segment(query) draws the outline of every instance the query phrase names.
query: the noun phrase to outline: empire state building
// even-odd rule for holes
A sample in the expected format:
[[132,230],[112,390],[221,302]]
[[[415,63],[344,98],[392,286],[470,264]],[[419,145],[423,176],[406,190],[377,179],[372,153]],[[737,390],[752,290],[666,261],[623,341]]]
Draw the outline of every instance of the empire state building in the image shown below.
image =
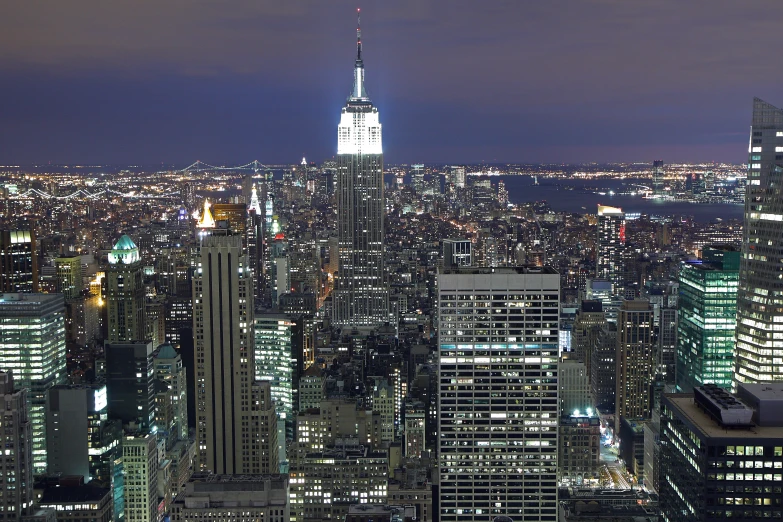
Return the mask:
[[343,108],[338,128],[337,173],[336,181],[339,264],[334,296],[333,317],[335,324],[346,327],[367,328],[378,326],[388,321],[389,304],[384,269],[384,209],[385,205],[383,175],[382,132],[378,110],[372,103],[365,90],[362,54],[361,31],[357,27],[357,56],[355,61],[353,90]]

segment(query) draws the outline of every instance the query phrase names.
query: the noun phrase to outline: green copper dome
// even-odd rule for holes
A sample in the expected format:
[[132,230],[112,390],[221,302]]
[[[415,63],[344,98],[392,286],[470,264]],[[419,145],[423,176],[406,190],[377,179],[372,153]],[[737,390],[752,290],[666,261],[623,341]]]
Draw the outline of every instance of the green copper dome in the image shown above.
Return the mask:
[[108,255],[108,260],[110,264],[116,264],[120,263],[125,264],[131,264],[140,260],[139,250],[137,246],[128,235],[123,235],[117,242],[112,250]]

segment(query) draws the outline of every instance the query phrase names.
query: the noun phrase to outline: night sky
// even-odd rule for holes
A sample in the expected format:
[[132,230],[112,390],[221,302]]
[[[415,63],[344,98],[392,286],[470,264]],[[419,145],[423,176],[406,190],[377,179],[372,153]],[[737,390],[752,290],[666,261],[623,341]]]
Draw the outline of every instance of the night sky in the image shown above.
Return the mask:
[[0,0],[0,164],[59,163],[189,163],[198,159],[214,164],[297,162],[303,156],[319,162],[334,155],[340,109],[351,88],[357,6],[362,8],[362,28],[368,93],[382,114],[385,162],[503,162],[720,161],[741,163],[747,160],[747,145],[753,95],[783,106],[783,0],[767,0],[445,1],[261,1],[257,0],[69,1]]

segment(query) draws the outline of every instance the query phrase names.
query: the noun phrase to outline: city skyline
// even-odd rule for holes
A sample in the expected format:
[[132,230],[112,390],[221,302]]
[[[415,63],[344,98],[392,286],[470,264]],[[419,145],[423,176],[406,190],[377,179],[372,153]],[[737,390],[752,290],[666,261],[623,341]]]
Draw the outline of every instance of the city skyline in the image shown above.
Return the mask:
[[[780,48],[780,35],[765,29],[780,4],[760,1],[749,5],[692,3],[686,8],[675,2],[660,2],[653,6],[624,2],[563,2],[559,5],[495,4],[476,11],[471,3],[426,3],[365,4],[365,27],[373,35],[365,52],[378,66],[368,84],[378,105],[384,107],[389,162],[523,162],[694,161],[742,162],[749,98],[775,99],[782,74],[774,65],[774,49]],[[304,155],[326,160],[336,154],[328,135],[337,118],[329,109],[344,100],[347,44],[341,36],[352,27],[348,14],[356,5],[316,6],[294,3],[278,6],[236,3],[230,10],[208,3],[191,10],[142,2],[129,9],[83,1],[61,8],[41,9],[35,4],[3,9],[0,36],[5,52],[0,55],[1,95],[13,102],[0,118],[5,151],[0,163],[59,162],[138,163],[186,162],[195,158],[258,158],[267,163],[283,163]],[[756,35],[751,49],[735,29],[741,25]],[[103,24],[91,26],[89,20],[98,16]]]

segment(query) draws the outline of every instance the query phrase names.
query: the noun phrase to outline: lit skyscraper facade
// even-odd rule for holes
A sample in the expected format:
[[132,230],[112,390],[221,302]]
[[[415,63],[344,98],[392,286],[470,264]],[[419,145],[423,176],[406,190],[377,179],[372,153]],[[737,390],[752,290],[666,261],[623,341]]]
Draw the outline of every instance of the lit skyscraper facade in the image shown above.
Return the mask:
[[728,390],[732,386],[734,367],[734,338],[736,326],[737,284],[739,274],[740,252],[732,247],[704,247],[702,261],[682,264],[679,274],[679,314],[677,345],[676,382],[678,391],[689,393],[696,387],[710,382]]
[[623,249],[625,242],[625,215],[621,208],[599,205],[598,210],[596,252],[596,278],[609,280],[613,286],[615,292],[622,283],[623,277]]
[[652,181],[653,187],[653,191],[655,196],[663,195],[665,186],[664,185],[664,162],[661,160],[655,160],[653,163]]
[[293,374],[296,363],[292,349],[292,333],[295,325],[286,315],[278,314],[262,314],[255,317],[255,348],[254,355],[256,378],[259,380],[270,381],[272,398],[276,405],[279,417],[292,431],[294,422],[293,393]]
[[203,239],[197,268],[193,278],[194,327],[196,370],[196,426],[199,462],[202,470],[223,474],[269,473],[277,470],[277,441],[276,418],[268,383],[256,383],[254,377],[253,340],[254,320],[252,272],[249,268],[247,255],[243,252],[242,237],[220,229],[216,229]]
[[143,280],[143,268],[138,248],[128,235],[123,235],[117,242],[112,250],[108,255],[109,268],[107,274],[107,299],[108,341],[113,343],[145,340],[145,296]]
[[388,321],[388,293],[384,270],[384,195],[382,137],[378,109],[374,107],[365,90],[360,29],[357,29],[357,57],[355,62],[353,90],[342,112],[338,128],[337,173],[337,214],[339,265],[334,297],[334,321],[337,325],[353,327],[374,327]]
[[64,297],[59,294],[3,294],[0,298],[0,368],[12,373],[16,386],[27,389],[30,404],[29,415],[32,426],[32,450],[35,473],[45,472],[47,463],[45,410],[48,390],[56,385],[63,384],[67,377],[64,308]]
[[615,434],[620,432],[621,419],[648,419],[652,413],[652,388],[654,380],[655,356],[655,345],[653,339],[653,308],[647,300],[625,300],[622,305],[618,314],[617,326],[616,379]]
[[440,465],[440,521],[488,521],[504,515],[518,521],[557,521],[558,390],[559,274],[548,268],[527,267],[505,268],[459,268],[443,270],[438,276],[439,308],[439,389],[438,454]]
[[783,170],[783,111],[755,97],[749,148],[749,166],[747,179],[742,249],[737,301],[737,313],[735,381],[750,383],[783,380],[783,287],[780,282],[783,277],[783,235],[781,229],[783,218],[783,187],[779,180]]
[[32,230],[0,230],[0,292],[21,292],[30,293],[39,291],[39,281],[37,257],[37,246],[35,234]]

